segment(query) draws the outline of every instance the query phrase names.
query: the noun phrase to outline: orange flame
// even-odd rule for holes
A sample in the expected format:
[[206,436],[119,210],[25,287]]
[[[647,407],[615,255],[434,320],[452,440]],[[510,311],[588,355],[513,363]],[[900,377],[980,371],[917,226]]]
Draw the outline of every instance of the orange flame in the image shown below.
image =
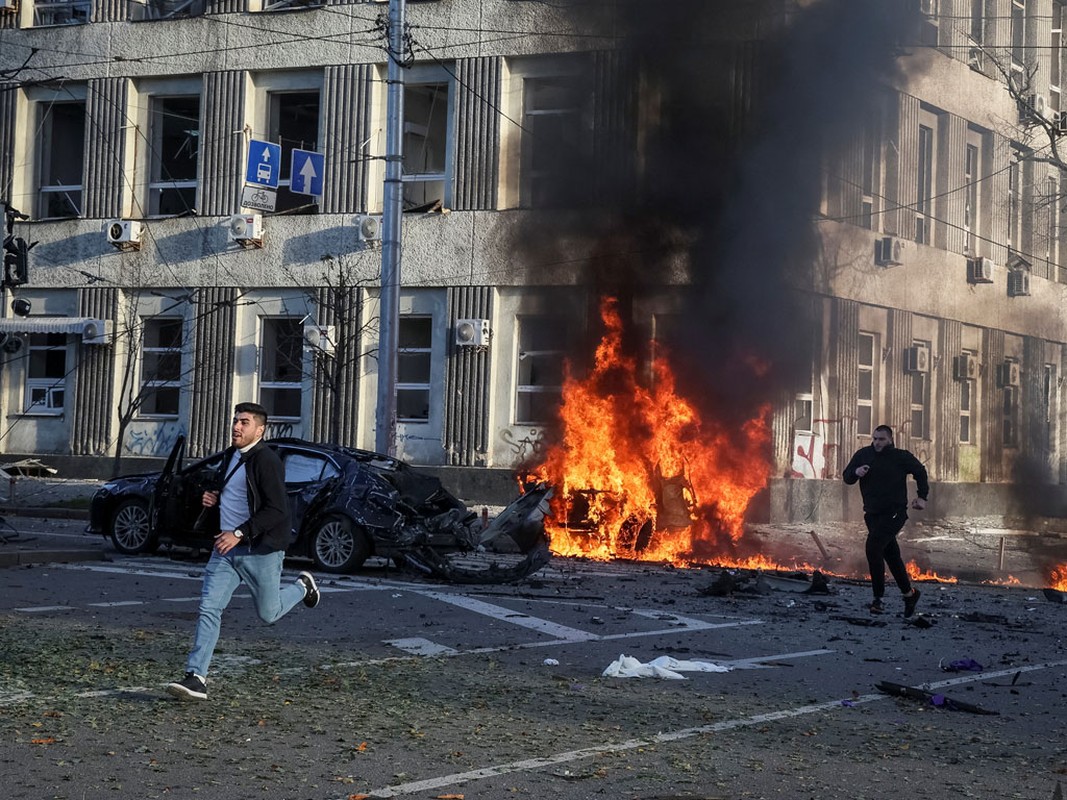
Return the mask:
[[905,565],[909,576],[912,580],[921,581],[934,581],[944,583],[958,583],[958,577],[948,577],[939,575],[931,571],[925,571],[914,561],[910,561]]
[[753,496],[766,485],[772,469],[768,455],[770,406],[760,407],[737,435],[700,417],[693,405],[676,392],[674,375],[663,357],[653,361],[651,388],[640,383],[636,360],[623,352],[623,325],[614,298],[601,302],[601,315],[606,331],[597,348],[592,372],[584,380],[573,377],[569,364],[562,391],[560,442],[550,448],[534,474],[556,487],[551,520],[546,520],[552,551],[562,555],[582,555],[598,559],[626,558],[683,563],[719,552],[726,554],[741,537],[744,514]]
[[1049,584],[1049,588],[1061,591],[1067,591],[1067,564],[1061,564],[1050,569]]

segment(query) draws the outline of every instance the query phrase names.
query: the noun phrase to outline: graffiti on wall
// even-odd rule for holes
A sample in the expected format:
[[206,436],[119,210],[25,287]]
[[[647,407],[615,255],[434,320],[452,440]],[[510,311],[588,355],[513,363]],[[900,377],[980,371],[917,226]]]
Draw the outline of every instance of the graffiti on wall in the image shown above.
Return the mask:
[[[794,435],[790,477],[808,479],[824,479],[831,477],[828,472],[836,469],[835,464],[838,445],[827,443],[824,434],[810,432],[799,432]],[[814,419],[812,426],[837,424],[841,420]]]
[[293,423],[285,422],[277,422],[269,421],[263,438],[270,439],[296,437],[295,428]]
[[514,463],[519,464],[533,460],[540,459],[546,446],[544,429],[532,428],[521,430],[510,428],[504,428],[500,434],[501,439],[508,447],[514,457]]
[[184,428],[177,422],[157,424],[131,424],[127,431],[125,450],[132,455],[161,457],[169,454],[178,438],[185,433]]

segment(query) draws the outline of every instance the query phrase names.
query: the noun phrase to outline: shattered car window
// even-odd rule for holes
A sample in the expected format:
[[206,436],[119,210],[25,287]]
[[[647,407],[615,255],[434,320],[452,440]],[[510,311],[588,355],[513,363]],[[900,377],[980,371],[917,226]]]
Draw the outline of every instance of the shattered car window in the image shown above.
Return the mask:
[[289,453],[284,456],[285,482],[289,484],[309,483],[327,479],[340,473],[330,460],[302,453]]

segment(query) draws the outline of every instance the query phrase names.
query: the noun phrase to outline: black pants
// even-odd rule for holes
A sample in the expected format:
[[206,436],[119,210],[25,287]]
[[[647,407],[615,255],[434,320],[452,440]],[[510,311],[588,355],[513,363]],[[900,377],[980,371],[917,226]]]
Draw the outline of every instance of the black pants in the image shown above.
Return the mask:
[[896,538],[908,518],[904,510],[893,514],[865,514],[864,519],[868,532],[865,549],[871,578],[872,593],[875,599],[881,599],[885,591],[885,568],[887,565],[902,594],[910,594],[911,584]]

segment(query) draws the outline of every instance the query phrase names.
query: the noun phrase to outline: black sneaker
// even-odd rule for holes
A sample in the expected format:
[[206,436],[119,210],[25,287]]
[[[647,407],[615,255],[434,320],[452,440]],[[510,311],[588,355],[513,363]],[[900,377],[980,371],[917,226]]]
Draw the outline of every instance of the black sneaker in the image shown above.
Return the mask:
[[871,614],[880,614],[884,613],[884,605],[881,599],[876,599],[870,604],[869,609]]
[[183,680],[168,684],[166,688],[167,693],[182,700],[193,700],[200,699],[202,700],[207,698],[206,686],[205,680],[191,672],[187,672]]
[[914,587],[911,594],[904,597],[904,617],[908,618],[913,615],[921,595],[921,591]]
[[306,591],[303,600],[304,605],[310,608],[314,608],[319,604],[321,597],[320,593],[313,576],[310,572],[304,571],[298,575],[297,581],[304,585]]

